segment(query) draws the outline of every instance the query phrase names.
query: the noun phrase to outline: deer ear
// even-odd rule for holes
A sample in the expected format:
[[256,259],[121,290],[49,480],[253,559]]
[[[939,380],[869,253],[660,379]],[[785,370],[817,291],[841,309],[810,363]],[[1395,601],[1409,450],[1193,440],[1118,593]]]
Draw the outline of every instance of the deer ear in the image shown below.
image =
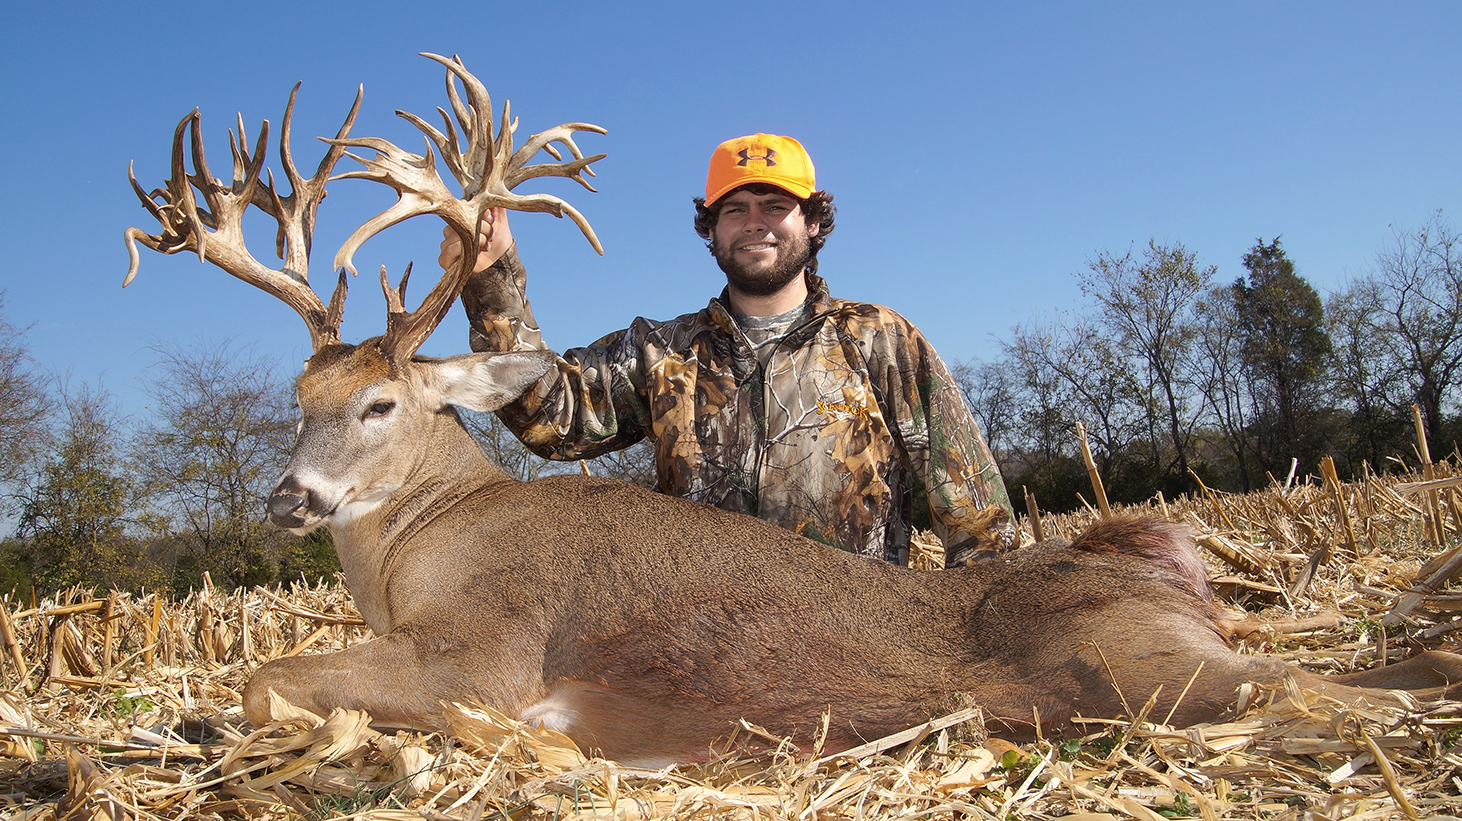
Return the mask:
[[476,411],[494,411],[518,398],[554,367],[559,358],[552,352],[534,351],[529,352],[464,354],[440,360],[435,365],[443,402]]

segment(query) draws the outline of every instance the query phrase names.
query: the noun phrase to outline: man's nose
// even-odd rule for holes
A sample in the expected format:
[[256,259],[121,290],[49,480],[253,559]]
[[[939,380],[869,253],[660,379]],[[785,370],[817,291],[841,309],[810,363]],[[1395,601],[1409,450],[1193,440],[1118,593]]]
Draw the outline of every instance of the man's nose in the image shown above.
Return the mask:
[[747,211],[747,216],[743,226],[743,230],[749,232],[764,231],[767,225],[766,215],[762,209],[756,206],[750,206]]

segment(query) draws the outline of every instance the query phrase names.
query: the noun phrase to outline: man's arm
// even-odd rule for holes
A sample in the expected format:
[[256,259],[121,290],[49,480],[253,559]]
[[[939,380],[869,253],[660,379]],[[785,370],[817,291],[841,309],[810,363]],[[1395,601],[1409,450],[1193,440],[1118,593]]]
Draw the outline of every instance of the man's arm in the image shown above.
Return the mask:
[[932,528],[945,547],[949,567],[985,551],[1001,552],[1019,544],[1011,505],[997,464],[951,373],[922,333],[904,318],[889,310],[893,320],[882,335],[880,350],[869,365],[884,368],[884,374],[874,374],[875,380],[885,383],[885,400],[913,471],[925,488]]
[[[632,445],[644,436],[647,409],[640,388],[638,351],[629,331],[619,331],[585,348],[570,349],[560,356],[558,364],[520,398],[497,412],[501,421],[534,452],[546,458],[565,460],[591,457]],[[533,316],[526,294],[526,272],[518,258],[504,211],[495,208],[478,242],[482,248],[461,298],[470,324],[469,341],[473,351],[502,352],[548,349]],[[462,249],[454,234],[446,234],[438,261],[445,267],[457,264]]]
[[980,554],[998,553],[1018,546],[1020,537],[1014,525],[1013,509],[995,458],[967,405],[953,377],[939,356],[929,347],[928,371],[931,442],[928,472],[920,477],[928,488],[931,521],[935,526],[946,549],[946,567],[958,566]]

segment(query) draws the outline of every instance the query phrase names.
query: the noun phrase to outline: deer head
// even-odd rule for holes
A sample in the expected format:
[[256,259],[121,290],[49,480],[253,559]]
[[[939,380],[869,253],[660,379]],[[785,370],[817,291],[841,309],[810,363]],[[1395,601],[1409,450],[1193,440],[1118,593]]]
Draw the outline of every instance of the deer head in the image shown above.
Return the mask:
[[[124,287],[138,272],[138,243],[165,254],[187,251],[282,300],[304,318],[314,350],[300,379],[301,432],[286,473],[269,504],[271,520],[290,529],[309,529],[344,506],[375,503],[399,486],[400,469],[349,456],[383,437],[410,442],[412,426],[424,425],[451,403],[487,410],[510,400],[550,366],[541,354],[507,355],[492,363],[482,354],[428,362],[413,355],[438,325],[466,283],[479,248],[477,226],[488,209],[499,207],[571,217],[598,252],[603,250],[587,220],[567,202],[547,194],[514,194],[518,184],[543,176],[568,177],[592,192],[590,165],[606,155],[584,156],[573,139],[576,131],[606,132],[600,126],[569,122],[535,134],[515,150],[516,121],[505,103],[495,134],[491,100],[484,86],[455,58],[422,53],[445,68],[451,114],[439,107],[440,129],[411,113],[396,112],[426,135],[425,154],[413,154],[384,139],[349,134],[361,104],[360,91],[345,120],[309,180],[298,172],[291,153],[290,128],[298,84],[290,94],[279,141],[280,161],[291,191],[283,196],[264,167],[270,124],[265,120],[251,152],[240,115],[237,136],[230,130],[233,170],[229,182],[212,177],[205,157],[197,108],[179,122],[172,142],[171,175],[161,187],[145,193],[128,166],[132,187],[162,228],[154,235],[134,227],[124,232],[130,260]],[[341,344],[339,330],[347,287],[346,272],[355,273],[353,255],[370,237],[408,218],[435,213],[460,237],[464,250],[459,267],[444,274],[414,311],[404,307],[410,265],[395,288],[382,267],[380,281],[388,305],[385,333],[354,347]],[[339,179],[368,179],[388,185],[398,194],[395,204],[356,228],[333,257],[339,276],[329,304],[322,302],[307,280],[315,216],[328,182]],[[242,216],[252,204],[277,222],[276,251],[283,264],[273,268],[251,256],[243,241]],[[332,175],[335,165],[346,156],[360,163],[361,169]],[[461,192],[454,194],[437,170],[437,153]],[[529,164],[542,151],[555,161]],[[368,149],[374,156],[362,157],[349,149]]]

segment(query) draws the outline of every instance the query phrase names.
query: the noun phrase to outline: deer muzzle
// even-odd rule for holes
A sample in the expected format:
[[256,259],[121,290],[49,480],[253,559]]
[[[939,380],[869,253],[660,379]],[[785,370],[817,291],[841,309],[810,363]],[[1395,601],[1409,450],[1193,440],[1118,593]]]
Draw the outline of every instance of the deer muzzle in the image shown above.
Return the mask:
[[309,493],[294,477],[290,476],[282,480],[274,489],[266,505],[267,518],[273,525],[286,529],[298,528],[305,524],[304,514],[308,513]]

